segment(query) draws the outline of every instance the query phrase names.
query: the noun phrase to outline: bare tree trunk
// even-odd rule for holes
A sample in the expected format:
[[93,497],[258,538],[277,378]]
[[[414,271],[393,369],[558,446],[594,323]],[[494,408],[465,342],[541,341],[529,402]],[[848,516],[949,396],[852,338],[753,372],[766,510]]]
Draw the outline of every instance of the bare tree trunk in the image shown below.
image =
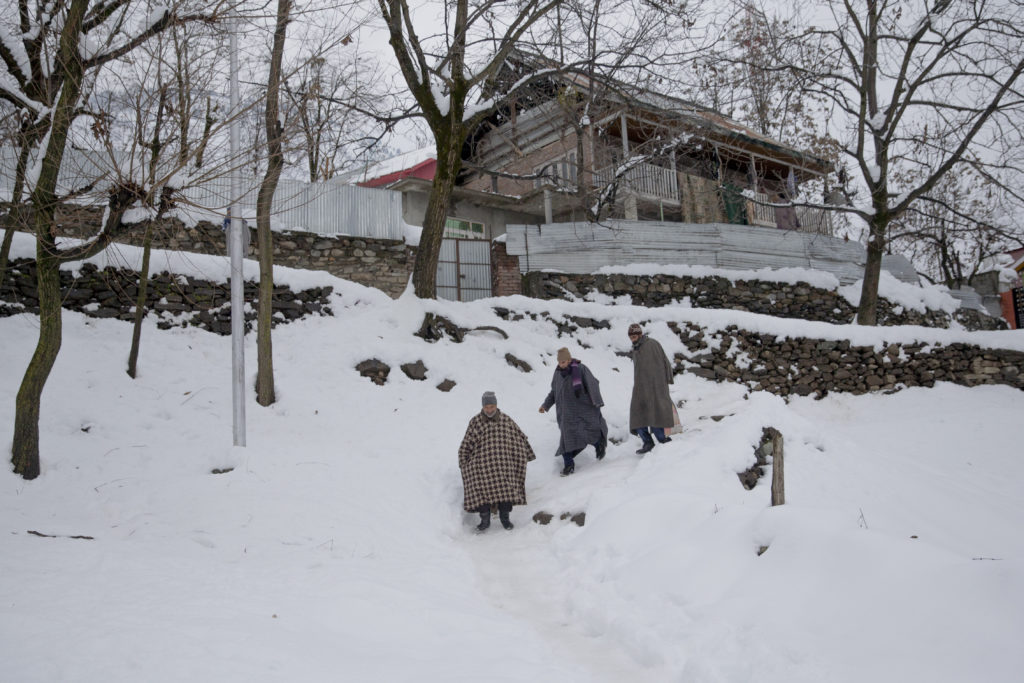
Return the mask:
[[782,434],[773,428],[771,428],[772,446],[772,469],[771,502],[772,506],[781,505],[785,504],[784,473],[784,442]]
[[[0,285],[1,287],[6,275],[6,271],[9,260],[9,256],[15,231],[15,222],[10,216],[5,230],[2,245],[0,245]],[[16,209],[12,208],[12,212]]]
[[865,268],[860,301],[856,320],[859,325],[873,326],[877,324],[878,300],[878,291],[880,280],[881,265],[884,253],[885,243],[884,235],[886,226],[873,222],[870,226]]
[[148,285],[148,278],[152,241],[152,226],[148,225],[144,239],[142,265],[140,270],[135,314],[131,347],[129,357],[127,373],[133,379],[137,377],[137,365],[140,343],[142,322],[145,317]]
[[26,479],[33,479],[40,474],[39,451],[39,418],[42,392],[60,349],[62,339],[61,300],[59,276],[59,260],[53,232],[55,225],[55,189],[67,136],[81,92],[84,71],[78,44],[88,0],[71,0],[60,39],[58,63],[66,74],[59,100],[53,112],[50,135],[31,200],[34,211],[33,221],[37,243],[37,281],[40,310],[40,331],[36,349],[24,376],[16,398],[12,456],[14,471]]
[[283,167],[282,139],[283,128],[279,119],[279,96],[282,58],[292,0],[279,0],[277,18],[267,87],[265,120],[268,154],[267,170],[259,190],[257,200],[257,240],[260,269],[257,321],[257,378],[256,382],[257,402],[265,407],[275,402],[271,330],[273,307],[273,250],[270,217],[272,202]]
[[447,137],[439,137],[437,143],[437,166],[423,222],[423,228],[417,252],[413,275],[414,293],[421,298],[435,298],[437,267],[440,249],[448,213],[450,201],[461,162],[461,147],[464,135],[452,135]]
[[16,397],[12,457],[15,473],[26,479],[34,479],[40,474],[39,446],[39,421],[42,391],[54,364],[62,343],[61,299],[59,273],[59,261],[55,254],[55,246],[52,240],[42,237],[52,220],[41,212],[37,216],[37,282],[40,310],[40,328],[36,349],[26,371]]

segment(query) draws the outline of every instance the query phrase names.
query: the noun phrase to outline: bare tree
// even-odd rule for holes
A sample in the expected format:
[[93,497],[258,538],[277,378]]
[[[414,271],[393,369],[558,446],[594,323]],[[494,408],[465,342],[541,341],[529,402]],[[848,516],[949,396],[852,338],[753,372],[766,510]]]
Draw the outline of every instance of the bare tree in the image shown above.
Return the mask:
[[938,181],[932,191],[890,224],[887,242],[909,256],[918,267],[919,273],[930,281],[957,288],[967,285],[999,254],[1024,245],[1024,228],[1014,214],[1013,199],[1001,188],[969,167],[964,167],[957,173],[948,174]]
[[279,96],[285,39],[292,6],[291,0],[278,0],[265,99],[265,131],[267,146],[267,168],[259,188],[257,199],[257,228],[258,256],[260,265],[259,294],[257,318],[257,361],[258,365],[256,385],[257,401],[260,405],[267,406],[275,402],[271,325],[273,310],[273,250],[270,220],[271,206],[284,163],[282,140],[285,129],[280,118]]
[[713,92],[726,92],[728,97],[718,96],[729,103],[720,111],[764,135],[787,143],[825,159],[835,160],[839,144],[827,134],[828,114],[825,98],[803,87],[804,75],[786,66],[808,56],[797,38],[802,30],[797,22],[781,14],[776,4],[766,8],[762,0],[737,0],[734,13],[722,25],[723,37],[711,51],[711,72],[701,86]]
[[[130,176],[136,163],[141,167],[140,185],[154,190],[148,193],[151,211],[144,221],[143,254],[138,280],[133,328],[127,371],[131,378],[137,377],[143,322],[145,318],[152,245],[162,217],[175,206],[175,196],[189,189],[191,178],[200,175],[209,138],[218,132],[210,95],[205,96],[205,110],[197,101],[196,92],[207,92],[217,70],[211,67],[221,42],[208,25],[174,25],[139,48],[131,62],[110,78],[102,97],[96,93],[89,99],[90,108],[103,117],[104,125],[93,125],[93,136],[100,140],[113,168],[119,174],[126,167]],[[172,175],[174,186],[157,184]]]
[[108,210],[98,234],[84,244],[65,250],[57,246],[55,213],[60,199],[57,193],[58,178],[73,125],[85,112],[80,105],[100,72],[170,26],[191,21],[215,21],[224,4],[186,0],[179,0],[154,11],[144,2],[124,0],[91,3],[87,0],[40,1],[18,0],[17,24],[8,21],[0,38],[0,55],[10,76],[0,81],[0,98],[7,100],[30,120],[25,137],[29,150],[27,158],[38,157],[21,179],[29,193],[32,227],[35,233],[40,316],[39,341],[17,394],[12,459],[15,472],[29,480],[39,475],[39,420],[41,395],[62,343],[59,264],[85,258],[102,250],[125,229],[122,219],[126,211],[138,201],[146,201],[146,190],[135,183],[118,183],[108,191]]
[[[304,159],[310,183],[329,180],[360,164],[375,160],[389,152],[383,140],[388,128],[379,123],[380,114],[375,100],[379,94],[378,86],[383,77],[374,61],[365,57],[355,39],[346,34],[338,42],[343,46],[352,46],[352,52],[332,59],[316,56],[305,60],[295,74],[282,84],[289,116],[298,128],[298,142],[293,146],[297,156]],[[319,55],[327,52],[326,46],[321,46],[312,54]],[[376,118],[365,112],[374,112]]]
[[1020,146],[1024,100],[1018,84],[1024,67],[1024,4],[1010,0],[934,0],[911,4],[889,0],[820,0],[802,11],[816,20],[800,37],[805,57],[785,65],[808,81],[808,93],[829,99],[842,126],[843,154],[853,172],[850,179],[856,185],[846,190],[851,204],[831,207],[859,217],[867,227],[867,257],[857,322],[866,325],[876,324],[880,270],[890,224],[938,197],[936,192],[944,178],[970,166],[1010,191],[1019,184],[1019,169],[1005,163],[1004,151]]
[[562,0],[523,0],[503,20],[503,34],[488,57],[479,64],[472,61],[472,50],[483,52],[485,43],[480,42],[479,32],[497,14],[502,16],[505,4],[499,0],[484,0],[472,3],[468,0],[438,3],[444,13],[445,35],[421,38],[407,0],[376,0],[389,34],[389,41],[408,89],[435,138],[437,167],[423,222],[423,228],[412,279],[416,295],[423,298],[434,298],[438,256],[452,192],[462,163],[462,149],[470,132],[498,106],[495,100],[475,107],[469,100],[499,69],[510,52],[535,24],[558,5]]

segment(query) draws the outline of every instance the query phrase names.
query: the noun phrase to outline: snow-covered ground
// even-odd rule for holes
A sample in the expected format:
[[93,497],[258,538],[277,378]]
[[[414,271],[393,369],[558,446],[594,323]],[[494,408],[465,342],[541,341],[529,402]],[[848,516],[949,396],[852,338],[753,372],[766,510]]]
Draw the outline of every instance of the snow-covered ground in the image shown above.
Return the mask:
[[[671,319],[880,343],[912,337],[1022,348],[1022,334],[845,327],[685,308],[643,309],[603,302],[541,302],[518,297],[461,304],[398,299],[332,277],[280,269],[279,281],[334,285],[334,318],[307,319],[274,330],[277,404],[260,408],[249,393],[247,447],[233,448],[229,339],[194,329],[158,330],[150,319],[143,334],[139,379],[125,373],[131,326],[65,312],[64,345],[42,400],[42,476],[28,483],[3,466],[0,489],[0,680],[23,682],[502,681],[885,682],[1020,681],[1019,641],[1024,631],[1024,503],[1017,480],[1024,393],[1004,387],[910,389],[895,394],[784,400],[684,375],[673,386],[685,432],[642,458],[627,433],[631,373],[626,326],[640,319],[671,354],[685,350],[664,324]],[[499,407],[518,421],[538,453],[527,474],[528,506],[513,509],[514,530],[473,534],[476,516],[463,513],[456,449],[485,389],[497,392]],[[600,379],[613,443],[602,463],[585,451],[572,477],[560,478],[554,413],[537,413],[548,389],[556,350],[566,344]],[[10,445],[15,394],[36,342],[38,318],[22,314],[0,320],[0,444]],[[775,426],[785,437],[787,505],[770,508],[767,476],[752,492],[743,489],[735,473],[750,466],[763,426]],[[426,311],[439,312],[463,326],[495,325],[509,334],[477,331],[460,344],[414,337]],[[612,325],[563,338],[543,315],[510,323],[493,314],[495,304],[524,313],[596,317]],[[386,386],[376,386],[353,369],[370,357],[393,366]],[[420,359],[428,368],[428,381],[409,380],[397,366]],[[254,338],[247,339],[248,382],[255,376]],[[506,352],[534,366],[523,374],[505,362]],[[546,527],[530,521],[539,510],[556,515]],[[585,511],[583,528],[559,516]],[[458,383],[449,394],[434,387],[445,378]]]

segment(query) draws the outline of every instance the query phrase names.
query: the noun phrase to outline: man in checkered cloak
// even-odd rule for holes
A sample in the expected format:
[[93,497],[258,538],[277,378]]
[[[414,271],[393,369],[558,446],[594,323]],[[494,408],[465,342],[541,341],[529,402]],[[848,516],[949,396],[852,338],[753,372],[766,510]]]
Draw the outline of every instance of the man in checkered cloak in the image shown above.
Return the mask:
[[526,436],[512,419],[498,410],[495,394],[489,391],[482,395],[482,411],[471,419],[458,452],[460,468],[464,486],[464,509],[469,512],[479,512],[481,521],[477,527],[479,532],[489,528],[492,505],[497,505],[502,526],[509,530],[514,527],[509,518],[512,505],[526,505],[525,486],[526,464],[536,458]]

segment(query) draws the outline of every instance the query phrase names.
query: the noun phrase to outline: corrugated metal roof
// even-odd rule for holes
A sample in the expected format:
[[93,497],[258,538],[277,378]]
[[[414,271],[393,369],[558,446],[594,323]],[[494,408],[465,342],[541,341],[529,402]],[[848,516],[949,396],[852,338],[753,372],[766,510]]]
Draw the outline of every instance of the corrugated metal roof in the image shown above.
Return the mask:
[[[604,223],[567,223],[507,226],[507,249],[509,254],[519,256],[521,272],[549,270],[577,273],[590,273],[603,266],[654,263],[662,265],[700,265],[726,269],[749,270],[764,268],[806,268],[833,273],[844,286],[862,278],[867,251],[861,244],[823,235],[767,228],[716,223],[698,224],[645,221],[609,221]],[[882,267],[901,281],[920,284],[912,265],[904,256],[884,256]]]

